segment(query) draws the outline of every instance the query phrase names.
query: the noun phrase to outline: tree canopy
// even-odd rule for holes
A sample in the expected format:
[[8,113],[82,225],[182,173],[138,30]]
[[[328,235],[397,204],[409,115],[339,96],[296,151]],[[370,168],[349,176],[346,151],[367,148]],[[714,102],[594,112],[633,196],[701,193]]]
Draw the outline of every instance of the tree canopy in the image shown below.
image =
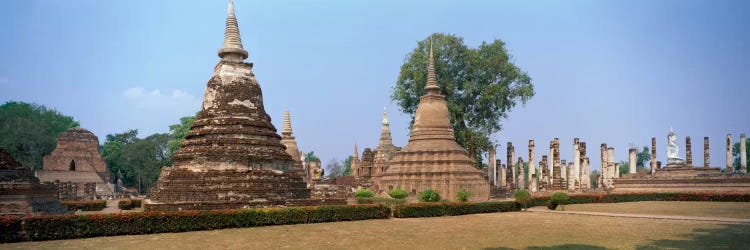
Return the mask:
[[122,178],[124,186],[136,187],[140,192],[144,192],[157,180],[163,166],[171,166],[172,162],[168,154],[168,142],[172,136],[169,134],[154,134],[142,139],[137,138],[138,130],[130,130],[122,133],[107,135],[106,140],[102,148],[103,157],[112,172]]
[[181,147],[181,144],[185,139],[186,134],[190,131],[191,126],[195,119],[195,116],[188,116],[180,118],[180,123],[171,125],[169,126],[170,132],[170,139],[168,143],[168,154],[170,159],[174,153]]
[[10,101],[0,106],[0,146],[10,153],[15,159],[28,167],[36,169],[42,169],[42,160],[45,155],[49,155],[54,149],[56,145],[57,137],[60,133],[70,128],[80,126],[79,122],[75,121],[73,117],[64,115],[56,110],[48,108],[42,105]]
[[445,96],[450,114],[450,118],[456,140],[462,146],[474,157],[476,166],[481,166],[481,155],[493,146],[489,136],[502,130],[501,119],[508,119],[508,113],[519,103],[525,104],[534,94],[531,78],[511,61],[511,57],[502,40],[496,39],[490,42],[483,42],[478,48],[469,48],[464,43],[463,38],[449,34],[436,33],[417,43],[417,47],[409,53],[402,66],[391,96],[392,100],[397,103],[401,111],[411,115],[413,123],[420,96],[425,95],[429,49],[431,43],[434,50],[435,66],[438,84],[441,89],[441,94]]

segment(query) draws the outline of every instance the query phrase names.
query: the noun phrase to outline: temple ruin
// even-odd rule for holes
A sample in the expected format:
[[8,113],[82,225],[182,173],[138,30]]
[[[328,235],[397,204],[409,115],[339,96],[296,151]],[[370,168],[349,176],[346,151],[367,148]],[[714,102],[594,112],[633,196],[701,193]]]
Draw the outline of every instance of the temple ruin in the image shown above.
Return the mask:
[[174,167],[163,168],[160,176],[150,193],[150,199],[145,201],[145,210],[199,210],[278,206],[291,206],[345,204],[343,199],[310,199],[311,192],[295,167],[296,160],[289,154],[264,108],[261,88],[252,71],[253,64],[243,61],[249,56],[242,44],[232,1],[229,1],[223,47],[218,52],[220,60],[214,68],[214,72],[205,89],[202,108],[180,148],[173,156]]
[[40,181],[45,182],[56,183],[58,187],[58,197],[63,200],[88,200],[113,197],[114,193],[114,185],[110,183],[110,173],[99,151],[99,142],[97,136],[85,129],[76,127],[68,129],[58,135],[56,149],[49,155],[43,157],[43,169],[35,171]]
[[25,167],[14,159],[8,152],[0,147],[0,216],[10,215],[19,216],[33,215],[62,214],[67,213],[67,208],[61,204],[57,197],[58,193],[56,185],[48,183],[40,183],[40,180],[34,176],[34,172],[29,168]]

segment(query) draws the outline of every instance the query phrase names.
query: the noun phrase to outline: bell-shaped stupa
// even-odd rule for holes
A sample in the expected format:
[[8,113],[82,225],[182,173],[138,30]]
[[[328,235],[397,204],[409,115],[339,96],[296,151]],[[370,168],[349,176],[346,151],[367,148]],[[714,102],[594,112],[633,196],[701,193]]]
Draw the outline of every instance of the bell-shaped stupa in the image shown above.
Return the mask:
[[488,182],[482,177],[482,172],[473,166],[473,161],[467,151],[455,142],[449,118],[449,113],[444,96],[440,94],[440,89],[437,84],[432,48],[430,48],[428,73],[428,77],[425,89],[427,93],[421,97],[415,116],[413,125],[408,143],[395,156],[387,170],[376,180],[378,190],[386,192],[391,189],[400,188],[415,195],[427,189],[437,190],[444,199],[456,200],[456,194],[462,190],[469,191],[472,195],[469,199],[475,201],[488,200],[490,191]]
[[264,108],[261,88],[252,71],[253,64],[244,62],[248,55],[242,45],[233,5],[230,0],[223,47],[218,52],[220,60],[215,67],[213,75],[206,85],[202,107],[195,120],[181,147],[174,155],[172,168],[164,168],[155,186],[151,189],[150,200],[146,204],[147,210],[210,209],[219,209],[253,207],[310,205],[322,205],[322,200],[310,200],[310,192],[302,178],[294,168],[295,159],[288,153]]

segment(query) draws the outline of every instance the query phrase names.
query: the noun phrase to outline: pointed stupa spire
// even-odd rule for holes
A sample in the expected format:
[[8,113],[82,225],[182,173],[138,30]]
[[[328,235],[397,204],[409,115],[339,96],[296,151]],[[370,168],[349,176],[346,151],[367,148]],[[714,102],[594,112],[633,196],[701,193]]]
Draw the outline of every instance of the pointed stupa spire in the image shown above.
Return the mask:
[[285,110],[283,126],[282,133],[282,135],[291,135],[292,133],[291,123],[290,118],[290,114],[288,110]]
[[387,110],[385,105],[384,108],[382,122],[383,125],[388,125],[389,123],[389,121],[387,115]]
[[224,42],[222,47],[218,53],[219,57],[226,61],[231,61],[240,62],[248,57],[248,52],[244,49],[242,44],[237,21],[236,17],[235,17],[233,1],[229,0],[228,7],[228,15],[226,21],[226,26],[225,31]]
[[355,141],[353,156],[352,154],[353,159],[358,159],[358,147],[356,142]]
[[427,90],[427,94],[432,94],[439,95],[439,88],[437,84],[435,70],[433,53],[432,38],[430,40],[429,65],[428,68],[428,76],[427,83],[425,87],[425,90]]

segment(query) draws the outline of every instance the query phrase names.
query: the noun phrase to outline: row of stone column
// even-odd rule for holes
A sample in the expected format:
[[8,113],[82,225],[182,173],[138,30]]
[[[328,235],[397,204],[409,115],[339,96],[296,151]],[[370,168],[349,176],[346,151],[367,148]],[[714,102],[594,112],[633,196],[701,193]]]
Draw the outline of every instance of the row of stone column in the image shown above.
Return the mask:
[[496,150],[492,149],[488,158],[490,162],[488,170],[488,179],[492,185],[513,190],[518,189],[528,189],[533,192],[543,189],[560,190],[565,189],[574,190],[590,188],[589,182],[590,174],[589,160],[586,156],[586,151],[585,142],[580,142],[579,138],[574,138],[574,160],[570,162],[560,159],[559,142],[559,138],[554,138],[550,143],[550,147],[551,165],[547,154],[543,155],[541,161],[538,162],[539,166],[539,172],[536,171],[537,163],[535,159],[535,145],[534,140],[529,140],[528,149],[529,168],[528,175],[525,175],[525,166],[523,157],[515,158],[515,148],[511,142],[507,143],[506,158],[507,166],[504,164],[500,164],[496,157]]

